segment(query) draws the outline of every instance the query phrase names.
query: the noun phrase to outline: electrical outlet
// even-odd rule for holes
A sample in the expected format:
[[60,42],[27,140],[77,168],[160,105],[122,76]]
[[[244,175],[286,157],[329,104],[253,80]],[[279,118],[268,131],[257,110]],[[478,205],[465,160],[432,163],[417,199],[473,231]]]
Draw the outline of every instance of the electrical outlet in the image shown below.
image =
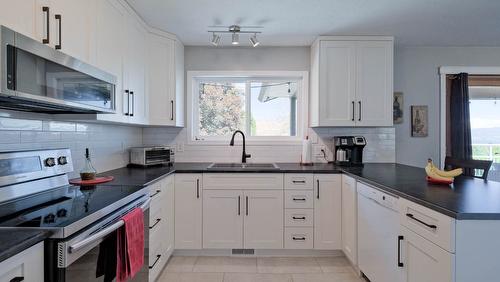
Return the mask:
[[324,145],[313,145],[313,155],[316,157],[323,157],[324,155],[322,151],[323,149],[325,152],[326,155],[326,146]]
[[183,152],[184,150],[184,143],[177,143],[177,152]]

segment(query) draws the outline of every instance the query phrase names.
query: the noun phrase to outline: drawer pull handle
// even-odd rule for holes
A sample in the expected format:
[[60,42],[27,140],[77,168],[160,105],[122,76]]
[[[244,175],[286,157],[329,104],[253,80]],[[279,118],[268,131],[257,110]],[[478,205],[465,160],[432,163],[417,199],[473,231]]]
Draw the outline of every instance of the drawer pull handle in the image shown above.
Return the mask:
[[304,241],[307,239],[304,237],[292,237],[293,240],[298,241]]
[[161,255],[157,255],[156,259],[152,265],[148,267],[150,268],[148,269],[153,269],[161,257]]
[[199,198],[200,198],[200,181],[201,180],[197,179],[196,186],[196,197]]
[[153,229],[161,220],[159,217],[158,220],[157,218],[155,222],[151,227],[150,225],[149,229]]
[[292,218],[295,220],[306,220],[306,219],[305,215],[304,217],[299,217],[293,216]]
[[306,201],[306,199],[304,198],[293,198],[293,201]]
[[11,279],[10,282],[20,282],[25,280],[24,277],[15,277]]
[[300,184],[304,184],[307,182],[304,180],[293,180],[292,182],[295,184],[300,183]]
[[401,241],[404,240],[404,237],[400,235],[399,237],[398,235],[398,264],[397,262],[398,267],[404,267],[403,261],[402,263],[401,260]]
[[153,198],[154,197],[162,191],[160,190],[156,190],[155,193],[150,196],[150,198]]
[[411,213],[407,213],[406,216],[426,226],[433,229],[437,229],[437,226],[436,225],[432,225],[425,222],[417,218],[412,214]]

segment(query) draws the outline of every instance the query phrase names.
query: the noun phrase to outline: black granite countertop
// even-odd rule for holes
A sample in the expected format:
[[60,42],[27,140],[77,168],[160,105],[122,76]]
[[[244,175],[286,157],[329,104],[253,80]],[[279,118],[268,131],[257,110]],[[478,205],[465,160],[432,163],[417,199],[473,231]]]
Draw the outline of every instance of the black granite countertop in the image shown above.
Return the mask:
[[51,232],[47,231],[35,230],[29,230],[7,229],[0,229],[0,262],[1,262],[21,252],[38,243],[43,241],[51,236]]
[[398,196],[412,201],[454,218],[463,220],[467,219],[500,220],[500,183],[461,176],[456,178],[454,185],[448,186],[430,184],[426,181],[424,169],[400,164],[388,163],[389,164],[368,163],[361,167],[342,167],[331,164],[316,164],[312,166],[302,166],[296,163],[277,163],[279,170],[208,170],[209,163],[177,163],[171,167],[164,166],[147,168],[135,167],[122,168],[106,172],[101,175],[111,175],[116,178],[112,183],[119,185],[127,184],[132,185],[148,185],[172,173],[215,173],[228,172],[309,173],[345,173],[361,181]]

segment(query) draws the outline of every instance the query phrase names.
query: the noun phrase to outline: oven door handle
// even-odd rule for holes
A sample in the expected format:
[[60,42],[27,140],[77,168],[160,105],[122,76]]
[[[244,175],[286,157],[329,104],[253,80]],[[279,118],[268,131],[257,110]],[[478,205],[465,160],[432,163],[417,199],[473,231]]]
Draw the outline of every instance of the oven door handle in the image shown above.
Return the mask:
[[[113,224],[90,236],[84,239],[69,246],[69,252],[72,253],[76,252],[88,245],[94,242],[103,238],[109,234],[113,232],[125,224],[123,220],[119,220]],[[143,210],[144,210],[148,209],[151,201],[151,197],[145,200],[145,202],[139,207]]]

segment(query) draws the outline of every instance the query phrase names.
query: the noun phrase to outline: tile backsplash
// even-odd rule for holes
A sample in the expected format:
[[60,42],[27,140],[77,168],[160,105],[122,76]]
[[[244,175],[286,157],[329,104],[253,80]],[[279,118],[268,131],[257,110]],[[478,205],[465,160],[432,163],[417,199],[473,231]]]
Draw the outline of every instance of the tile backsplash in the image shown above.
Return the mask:
[[142,128],[136,127],[105,124],[99,124],[72,122],[65,122],[46,120],[22,119],[4,118],[0,116],[0,152],[8,151],[38,149],[65,148],[71,149],[75,171],[70,177],[77,177],[80,170],[83,166],[85,148],[89,148],[94,166],[99,171],[104,171],[126,166],[129,162],[129,157],[128,148],[142,145]]
[[[313,143],[313,152],[324,147],[326,149],[327,159],[332,161],[333,157],[333,137],[347,135],[360,135],[365,136],[367,143],[364,152],[364,162],[395,162],[395,129],[391,127],[385,127],[383,128],[321,128],[309,129],[309,135]],[[239,162],[241,159],[241,147],[237,146],[231,147],[227,145],[189,145],[187,141],[186,129],[162,128],[145,128],[143,132],[143,138],[144,144],[152,145],[165,144],[175,145],[176,144],[183,144],[183,151],[176,151],[176,161],[189,162],[194,162],[198,161],[207,162]],[[248,145],[247,152],[251,154],[250,162],[299,162],[301,153],[301,144],[295,145],[260,145],[256,146]],[[312,157],[316,163],[325,161],[322,155],[317,155]]]

